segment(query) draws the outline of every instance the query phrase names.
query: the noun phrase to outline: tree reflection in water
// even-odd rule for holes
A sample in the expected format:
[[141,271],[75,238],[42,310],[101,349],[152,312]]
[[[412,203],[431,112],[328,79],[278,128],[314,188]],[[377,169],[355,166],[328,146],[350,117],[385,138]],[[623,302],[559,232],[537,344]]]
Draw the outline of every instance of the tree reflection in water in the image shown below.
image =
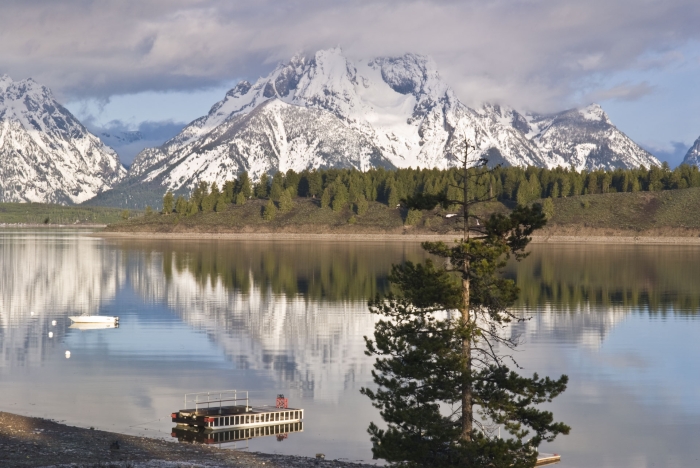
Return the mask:
[[530,258],[520,263],[511,262],[507,271],[508,276],[515,279],[521,290],[518,305],[525,308],[535,308],[548,304],[561,311],[573,311],[584,305],[620,307],[626,309],[641,310],[656,314],[670,313],[695,314],[700,310],[700,289],[697,282],[700,277],[700,246],[574,245],[565,244],[543,245],[532,245]]

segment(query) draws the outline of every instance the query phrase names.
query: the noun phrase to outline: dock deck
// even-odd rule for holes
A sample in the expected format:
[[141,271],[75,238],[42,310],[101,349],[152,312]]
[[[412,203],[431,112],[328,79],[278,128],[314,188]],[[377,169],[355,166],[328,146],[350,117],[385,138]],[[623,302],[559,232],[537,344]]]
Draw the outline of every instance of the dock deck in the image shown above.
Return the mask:
[[[234,390],[229,391],[200,393],[185,395],[185,405],[193,403],[191,407],[171,414],[172,421],[180,426],[194,427],[204,431],[227,431],[301,422],[304,416],[304,409],[287,407],[287,399],[282,396],[278,397],[276,406],[249,406],[248,392],[239,392],[246,396],[238,398],[238,392]],[[245,401],[245,404],[236,404],[240,401]]]

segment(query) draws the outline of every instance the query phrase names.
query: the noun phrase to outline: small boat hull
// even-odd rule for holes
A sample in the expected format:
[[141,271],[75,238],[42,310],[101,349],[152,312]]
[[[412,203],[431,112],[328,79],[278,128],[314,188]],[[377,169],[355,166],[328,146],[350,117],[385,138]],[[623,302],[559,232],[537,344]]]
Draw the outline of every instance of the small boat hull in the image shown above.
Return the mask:
[[119,321],[119,317],[109,316],[71,316],[70,319],[75,323],[115,323]]
[[105,322],[101,323],[97,322],[90,322],[88,323],[73,323],[67,328],[72,329],[85,330],[108,329],[114,329],[119,327],[119,322]]

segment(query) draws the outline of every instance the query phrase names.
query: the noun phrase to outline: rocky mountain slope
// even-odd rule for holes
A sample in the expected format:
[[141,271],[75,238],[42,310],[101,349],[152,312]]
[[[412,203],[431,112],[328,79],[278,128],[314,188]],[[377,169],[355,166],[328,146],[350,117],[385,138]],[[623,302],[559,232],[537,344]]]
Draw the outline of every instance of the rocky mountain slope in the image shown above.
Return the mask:
[[700,166],[700,136],[694,143],[692,147],[688,151],[685,157],[684,156],[683,164],[695,165]]
[[503,116],[516,128],[522,132],[539,150],[548,167],[573,167],[578,170],[599,168],[604,169],[627,168],[655,165],[660,165],[660,161],[635,143],[617,128],[598,104],[593,104],[581,109],[572,109],[550,115],[526,114],[522,115],[513,110],[502,110],[498,107],[484,106]]
[[435,65],[429,58],[413,54],[397,57],[352,62],[338,49],[318,51],[313,57],[296,56],[253,84],[243,80],[205,115],[191,123],[177,136],[158,148],[147,149],[137,156],[129,172],[130,181],[147,182],[177,190],[192,186],[197,180],[224,181],[247,169],[256,180],[262,173],[278,170],[335,167],[448,167],[458,164],[465,137],[474,142],[477,148],[472,157],[485,156],[494,164],[576,167],[580,169],[647,166],[660,163],[616,128],[598,105],[547,116],[520,113],[507,107],[487,105],[475,110],[465,106],[440,77]]
[[0,202],[46,202],[66,204],[83,202],[116,185],[126,174],[116,153],[88,131],[73,115],[55,100],[50,90],[29,79],[15,82],[8,75],[1,75],[0,80]]

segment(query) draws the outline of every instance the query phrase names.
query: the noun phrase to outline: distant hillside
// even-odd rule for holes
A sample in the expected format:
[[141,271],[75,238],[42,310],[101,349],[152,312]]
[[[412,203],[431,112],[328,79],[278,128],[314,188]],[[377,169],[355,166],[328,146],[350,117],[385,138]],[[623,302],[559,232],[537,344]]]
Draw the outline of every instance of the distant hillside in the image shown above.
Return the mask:
[[0,203],[0,224],[9,224],[13,225],[20,224],[45,225],[50,226],[59,225],[83,225],[116,223],[121,220],[124,215],[134,216],[140,213],[113,208],[65,206],[54,204],[32,203]]
[[601,235],[653,235],[696,236],[700,234],[700,217],[696,215],[700,210],[700,187],[653,192],[614,193],[591,195],[554,199],[554,215],[545,230],[546,234],[575,235],[585,232],[596,232]]
[[[202,212],[188,216],[174,214],[166,215],[156,214],[133,219],[108,226],[107,230],[117,232],[207,232],[214,233],[239,232],[262,233],[278,232],[291,233],[401,233],[450,234],[455,221],[445,217],[446,211],[427,211],[411,214],[403,208],[391,208],[384,203],[370,202],[366,213],[359,215],[349,205],[338,211],[320,207],[320,199],[297,198],[291,211],[277,214],[271,221],[263,218],[266,200],[253,200],[241,206],[231,205],[223,212]],[[700,188],[692,188],[657,192],[616,193],[576,196],[552,200],[554,210],[546,228],[538,235],[550,235],[661,236],[698,236],[700,232],[700,218],[694,215],[700,208]],[[478,216],[486,216],[493,212],[507,212],[512,203],[489,202],[479,206]]]

